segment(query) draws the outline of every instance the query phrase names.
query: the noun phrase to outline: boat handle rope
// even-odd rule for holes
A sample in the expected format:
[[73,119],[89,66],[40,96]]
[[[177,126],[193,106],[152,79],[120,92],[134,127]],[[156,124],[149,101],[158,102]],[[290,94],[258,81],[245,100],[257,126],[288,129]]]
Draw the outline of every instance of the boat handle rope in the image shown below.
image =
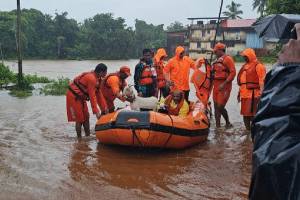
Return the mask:
[[163,146],[163,148],[165,148],[173,135],[174,135],[174,122],[172,116],[169,114],[167,114],[171,121],[172,125],[172,129],[168,138]]
[[132,135],[132,143],[134,146],[134,139],[136,138],[141,147],[144,147],[143,143],[142,143],[137,135],[136,130],[135,128],[131,127]]

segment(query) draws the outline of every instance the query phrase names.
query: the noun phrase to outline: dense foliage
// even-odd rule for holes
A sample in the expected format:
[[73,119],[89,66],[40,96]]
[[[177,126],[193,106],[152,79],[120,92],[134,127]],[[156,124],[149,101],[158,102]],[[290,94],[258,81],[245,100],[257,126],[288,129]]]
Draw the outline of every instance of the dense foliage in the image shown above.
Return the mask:
[[240,19],[243,17],[239,16],[244,13],[242,12],[244,11],[240,10],[241,4],[237,3],[236,3],[233,1],[228,5],[226,7],[227,10],[223,12],[223,15],[229,18],[230,19]]
[[[115,18],[112,13],[98,14],[91,18],[87,19],[82,23],[78,23],[76,20],[68,18],[68,12],[56,13],[54,17],[34,9],[22,9],[21,27],[22,33],[21,37],[22,41],[23,58],[37,58],[44,59],[48,58],[59,59],[121,59],[136,58],[140,56],[143,48],[157,48],[166,46],[166,34],[162,25],[156,26],[152,24],[148,24],[144,21],[140,20],[136,20],[135,25],[135,29],[126,26],[124,18]],[[15,37],[16,21],[16,10],[8,12],[0,12],[0,47],[2,48],[4,59],[16,58],[16,41]]]
[[298,0],[254,0],[253,3],[253,9],[257,9],[261,16],[272,14],[283,14],[281,13],[290,14],[299,14],[300,12],[300,1]]

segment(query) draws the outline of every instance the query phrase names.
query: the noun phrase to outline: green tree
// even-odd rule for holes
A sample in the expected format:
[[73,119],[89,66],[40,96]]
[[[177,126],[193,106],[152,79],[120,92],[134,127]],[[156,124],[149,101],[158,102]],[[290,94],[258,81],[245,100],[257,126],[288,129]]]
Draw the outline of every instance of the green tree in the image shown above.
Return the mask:
[[267,0],[254,0],[252,6],[253,4],[253,10],[257,9],[257,12],[260,13],[260,17],[264,16],[265,10],[266,10]]
[[11,12],[1,12],[0,17],[0,42],[2,47],[3,53],[4,58],[10,58],[16,56],[16,41],[15,37],[16,23],[16,15]]
[[239,15],[243,14],[243,11],[238,9],[242,6],[240,5],[242,4],[236,3],[233,1],[232,0],[231,4],[226,6],[226,7],[228,10],[229,11],[225,11],[222,13],[230,19],[237,19],[237,18],[241,19],[242,17]]
[[155,49],[166,46],[166,33],[163,28],[164,24],[156,26],[152,24],[148,24],[144,21],[136,19],[135,22],[135,31],[136,49],[136,53],[140,56],[144,48],[148,48]]
[[167,28],[168,33],[169,32],[180,31],[184,29],[185,29],[185,28],[181,22],[175,21],[175,22],[170,24]]
[[57,56],[60,58],[67,58],[71,50],[75,47],[75,43],[77,40],[79,32],[79,28],[76,20],[67,18],[67,12],[64,12],[61,14],[56,13],[56,16],[55,16],[53,21],[57,47]]
[[33,9],[23,9],[22,12],[23,33],[25,35],[23,43],[24,54],[25,58],[33,58],[37,57],[37,58],[41,57],[45,58],[50,57],[55,57],[55,31],[53,22],[50,15],[45,15],[41,12],[37,10]]
[[134,35],[132,29],[126,27],[125,20],[121,17],[114,19],[112,13],[107,13],[105,14],[97,14],[92,18],[85,20],[82,29],[82,40],[83,44],[80,45],[81,48],[85,43],[88,47],[84,50],[86,54],[96,58],[103,59],[114,59],[129,58],[133,55],[131,51],[134,49]]
[[[67,12],[57,13],[53,16],[47,15],[36,9],[23,9],[21,18],[22,30],[21,37],[23,53],[23,58],[35,58],[46,59],[50,58],[71,59],[77,58],[102,59],[119,59],[136,58],[140,55],[143,48],[157,48],[166,46],[166,34],[162,25],[156,26],[136,19],[135,30],[126,26],[124,18],[114,18],[112,14],[108,13],[102,14],[98,14],[91,18],[85,20],[82,24],[73,19],[68,18]],[[0,41],[3,53],[5,59],[12,58],[16,58],[16,10],[5,12],[0,11]],[[183,25],[175,22],[173,28],[181,27]]]
[[267,9],[266,9],[268,14],[283,14],[281,13],[290,14],[299,14],[300,12],[300,1],[298,0],[268,0],[267,5]]

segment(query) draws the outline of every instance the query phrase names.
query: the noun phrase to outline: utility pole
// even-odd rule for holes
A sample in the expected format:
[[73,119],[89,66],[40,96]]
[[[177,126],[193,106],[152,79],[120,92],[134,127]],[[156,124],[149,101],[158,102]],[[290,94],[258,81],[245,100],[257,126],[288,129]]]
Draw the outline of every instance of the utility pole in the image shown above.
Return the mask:
[[18,86],[21,86],[21,82],[23,78],[22,69],[22,61],[21,44],[21,13],[20,4],[20,0],[17,0],[17,27],[16,31],[17,35],[17,47],[18,63]]
[[1,55],[2,65],[4,65],[4,61],[2,48],[2,44],[0,42],[0,51]]
[[[221,18],[222,11],[223,5],[223,0],[221,0],[221,3],[219,13],[217,24],[216,31],[213,43],[213,49],[216,43],[217,35],[219,31],[219,29]],[[213,54],[214,53],[211,54],[210,63],[212,62]]]

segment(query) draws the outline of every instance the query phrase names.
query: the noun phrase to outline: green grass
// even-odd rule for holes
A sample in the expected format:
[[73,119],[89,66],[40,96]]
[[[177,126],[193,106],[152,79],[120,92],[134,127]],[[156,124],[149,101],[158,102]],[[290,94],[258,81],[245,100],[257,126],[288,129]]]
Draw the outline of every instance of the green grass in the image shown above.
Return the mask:
[[33,75],[24,75],[24,79],[25,79],[32,84],[39,83],[49,83],[53,81],[48,78],[44,76],[37,76],[37,74]]
[[30,90],[23,90],[15,89],[11,89],[9,93],[11,95],[15,97],[21,98],[25,98],[30,96],[32,95],[32,91]]
[[53,81],[46,77],[42,76],[37,76],[37,74],[33,75],[27,75],[23,74],[23,78],[19,84],[18,81],[18,74],[13,72],[6,66],[2,64],[0,64],[0,89],[6,87],[10,84],[14,85],[11,87],[9,87],[10,93],[13,97],[14,96],[22,98],[27,97],[32,95],[32,90],[35,88],[31,85],[37,83],[49,83],[53,82]]
[[45,95],[52,95],[56,96],[65,95],[69,85],[70,80],[67,78],[66,78],[60,77],[62,78],[58,78],[58,80],[53,81],[50,83],[46,85],[42,88],[41,93]]
[[16,78],[14,73],[6,66],[2,64],[0,64],[0,88],[5,87],[9,84],[11,83],[15,83],[16,82]]
[[[258,57],[258,60],[264,64],[272,64],[276,63],[277,59],[277,56],[269,55],[271,56]],[[245,61],[243,57],[241,56],[234,56],[234,61],[240,63],[245,63]]]

